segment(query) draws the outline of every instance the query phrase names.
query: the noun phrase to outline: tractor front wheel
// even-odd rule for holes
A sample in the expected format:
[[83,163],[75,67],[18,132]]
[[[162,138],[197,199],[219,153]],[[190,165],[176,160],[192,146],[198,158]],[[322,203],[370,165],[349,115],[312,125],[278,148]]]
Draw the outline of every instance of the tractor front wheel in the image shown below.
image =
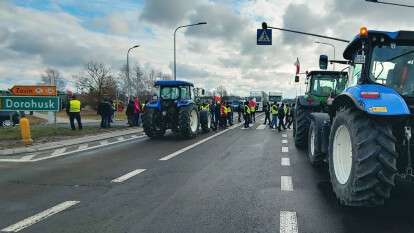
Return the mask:
[[207,110],[204,110],[200,111],[200,122],[203,133],[208,133],[210,131],[211,127],[211,115],[209,111]]
[[294,128],[293,133],[294,138],[295,146],[301,149],[305,148],[307,147],[308,137],[308,132],[310,124],[310,113],[306,110],[304,106],[303,106],[298,103],[295,110]]
[[351,206],[376,206],[384,204],[384,201],[390,197],[391,190],[394,186],[395,178],[397,171],[396,165],[397,155],[395,145],[397,139],[393,136],[391,126],[376,119],[369,118],[365,113],[356,110],[346,109],[337,113],[333,122],[330,135],[329,152],[329,169],[333,190],[341,204]]

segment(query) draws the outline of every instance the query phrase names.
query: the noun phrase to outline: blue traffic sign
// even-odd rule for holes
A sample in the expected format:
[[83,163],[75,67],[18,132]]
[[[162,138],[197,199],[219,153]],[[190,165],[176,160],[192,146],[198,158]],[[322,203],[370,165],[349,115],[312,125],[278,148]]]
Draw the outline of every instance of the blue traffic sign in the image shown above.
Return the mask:
[[272,45],[272,30],[270,29],[257,29],[257,45]]

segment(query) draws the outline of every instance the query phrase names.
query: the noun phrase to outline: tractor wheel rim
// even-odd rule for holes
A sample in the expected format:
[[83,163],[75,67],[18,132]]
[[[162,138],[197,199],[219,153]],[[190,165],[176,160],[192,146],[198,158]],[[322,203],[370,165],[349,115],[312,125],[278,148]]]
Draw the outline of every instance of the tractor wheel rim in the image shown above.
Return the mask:
[[310,144],[310,152],[312,156],[315,154],[315,131],[312,127],[311,129],[312,129],[311,133]]
[[190,126],[191,130],[193,133],[197,131],[198,121],[197,113],[194,109],[192,112],[191,110],[190,121]]
[[333,149],[333,163],[335,175],[337,179],[340,184],[345,184],[348,180],[350,176],[352,167],[352,144],[350,134],[348,128],[344,125],[340,125],[336,131],[334,136]]

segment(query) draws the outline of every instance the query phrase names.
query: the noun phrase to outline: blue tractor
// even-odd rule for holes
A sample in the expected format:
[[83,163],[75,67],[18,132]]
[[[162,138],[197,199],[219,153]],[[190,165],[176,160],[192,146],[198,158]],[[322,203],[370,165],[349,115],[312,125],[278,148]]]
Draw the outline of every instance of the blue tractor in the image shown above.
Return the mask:
[[196,96],[193,84],[185,81],[161,80],[154,83],[157,90],[157,98],[153,100],[146,105],[143,117],[143,124],[144,132],[151,138],[158,138],[163,136],[168,128],[169,129],[185,138],[194,138],[198,133],[200,124],[203,132],[208,132],[211,127],[211,121],[210,112],[207,110],[202,110],[200,111],[196,103]]
[[410,31],[387,32],[381,31],[369,31],[365,28],[361,28],[360,34],[351,41],[345,50],[343,55],[349,65],[349,78],[345,90],[333,100],[329,113],[312,113],[308,137],[308,157],[312,164],[317,165],[323,162],[328,162],[330,177],[333,189],[337,197],[343,205],[354,206],[376,206],[381,205],[389,198],[397,177],[409,180],[414,180],[411,138],[414,120],[414,32]]

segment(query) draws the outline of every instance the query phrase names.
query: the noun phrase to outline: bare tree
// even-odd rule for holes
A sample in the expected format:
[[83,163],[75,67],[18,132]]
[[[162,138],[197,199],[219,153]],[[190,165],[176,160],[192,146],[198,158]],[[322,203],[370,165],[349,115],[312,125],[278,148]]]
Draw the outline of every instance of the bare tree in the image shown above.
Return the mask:
[[45,71],[45,73],[41,75],[41,80],[40,84],[48,85],[52,85],[52,84],[56,85],[58,91],[64,91],[67,83],[67,81],[63,78],[58,70],[51,68],[47,68]]
[[220,96],[223,97],[228,95],[228,93],[225,87],[221,85],[217,87],[215,91],[215,94]]

